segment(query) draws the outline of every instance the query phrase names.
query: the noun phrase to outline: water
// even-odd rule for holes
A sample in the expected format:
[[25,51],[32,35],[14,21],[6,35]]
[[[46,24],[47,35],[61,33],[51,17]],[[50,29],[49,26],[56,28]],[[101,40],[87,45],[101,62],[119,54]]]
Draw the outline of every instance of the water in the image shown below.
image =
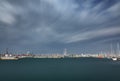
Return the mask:
[[120,81],[120,61],[113,61],[109,59],[102,59],[84,58],[80,58],[78,59],[23,59],[11,61],[0,60],[0,81]]

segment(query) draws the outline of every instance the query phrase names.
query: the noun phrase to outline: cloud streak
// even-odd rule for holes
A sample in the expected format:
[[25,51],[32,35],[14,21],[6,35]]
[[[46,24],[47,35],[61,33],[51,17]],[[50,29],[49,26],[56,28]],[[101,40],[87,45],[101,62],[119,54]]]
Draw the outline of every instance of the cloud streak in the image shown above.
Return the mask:
[[83,41],[93,39],[101,37],[112,36],[118,34],[120,34],[120,28],[118,27],[114,27],[116,28],[113,27],[111,28],[106,28],[98,30],[87,31],[83,33],[80,33],[75,35],[71,35],[71,36],[67,38],[68,37],[65,37],[64,42],[69,43],[71,43]]
[[[89,44],[92,40],[94,42],[96,38],[96,40],[100,38],[104,38],[104,37],[112,39],[115,37],[119,38],[120,26],[119,22],[120,20],[120,1],[116,0],[65,0],[34,0],[36,1],[30,0],[1,0],[0,3],[0,39],[1,49],[4,45],[4,47],[8,47],[19,46],[22,48],[27,47],[33,47],[31,46],[38,47],[38,48],[44,46],[47,48],[48,45],[54,46],[59,48],[60,46],[57,45],[62,45],[64,49],[65,45],[69,45],[73,44],[79,46],[78,42],[79,43],[84,43],[81,41],[85,41]],[[112,38],[110,37],[113,36]]]

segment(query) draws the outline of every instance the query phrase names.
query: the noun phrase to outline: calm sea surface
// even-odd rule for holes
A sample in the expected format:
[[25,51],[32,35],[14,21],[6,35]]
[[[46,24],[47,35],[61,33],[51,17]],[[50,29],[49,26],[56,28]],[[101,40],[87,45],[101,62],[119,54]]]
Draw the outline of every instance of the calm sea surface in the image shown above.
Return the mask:
[[85,58],[73,59],[69,59],[65,58],[67,59],[23,59],[12,61],[6,61],[0,60],[0,81],[120,81],[120,61],[113,61],[109,59],[103,59]]

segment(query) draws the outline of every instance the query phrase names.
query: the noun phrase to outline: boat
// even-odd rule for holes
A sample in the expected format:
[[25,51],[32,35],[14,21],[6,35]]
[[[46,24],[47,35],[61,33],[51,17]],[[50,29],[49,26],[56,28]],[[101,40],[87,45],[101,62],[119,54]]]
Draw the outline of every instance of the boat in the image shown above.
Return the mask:
[[119,60],[115,57],[112,57],[113,62],[114,61],[115,61]]
[[1,60],[18,60],[18,58],[14,56],[6,54],[5,55],[0,57]]

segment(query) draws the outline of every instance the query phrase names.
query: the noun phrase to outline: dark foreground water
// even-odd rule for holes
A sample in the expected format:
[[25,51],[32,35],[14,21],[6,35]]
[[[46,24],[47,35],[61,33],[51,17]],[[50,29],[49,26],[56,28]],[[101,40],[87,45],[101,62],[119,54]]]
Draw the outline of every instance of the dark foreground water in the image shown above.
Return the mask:
[[109,59],[102,59],[84,58],[81,58],[77,59],[24,59],[13,61],[1,61],[0,59],[0,81],[120,81],[120,61],[113,61]]

